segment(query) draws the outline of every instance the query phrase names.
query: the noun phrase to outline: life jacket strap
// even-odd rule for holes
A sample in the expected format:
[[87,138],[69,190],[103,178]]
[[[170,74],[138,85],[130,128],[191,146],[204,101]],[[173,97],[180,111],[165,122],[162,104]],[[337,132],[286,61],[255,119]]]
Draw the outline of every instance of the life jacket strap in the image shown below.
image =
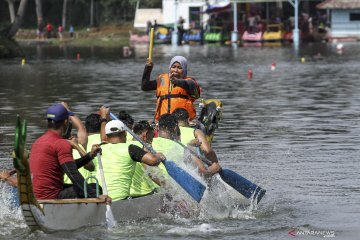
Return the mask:
[[161,101],[165,99],[175,98],[179,98],[188,99],[189,101],[190,97],[189,96],[180,94],[166,94],[168,95],[163,95],[158,97],[160,100]]

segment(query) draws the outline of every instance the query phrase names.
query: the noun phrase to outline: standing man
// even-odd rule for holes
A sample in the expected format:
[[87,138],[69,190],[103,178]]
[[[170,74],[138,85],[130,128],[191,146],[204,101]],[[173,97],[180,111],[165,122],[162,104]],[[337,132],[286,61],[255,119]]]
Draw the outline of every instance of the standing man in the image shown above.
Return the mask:
[[177,29],[178,31],[178,37],[177,41],[178,40],[177,44],[180,45],[182,45],[182,41],[184,32],[184,28],[183,25],[185,21],[180,15],[180,17],[178,23]]
[[58,35],[61,42],[63,40],[63,36],[62,31],[63,33],[63,29],[62,25],[59,25],[58,28]]
[[[41,137],[36,140],[32,146],[29,161],[32,178],[35,197],[38,199],[55,199],[80,198],[84,198],[84,177],[79,173],[78,169],[93,159],[100,150],[98,145],[93,147],[92,151],[75,162],[72,155],[72,146],[64,137],[69,127],[69,122],[74,114],[62,104],[56,104],[49,107],[46,112],[46,116],[48,123],[48,129]],[[96,197],[95,185],[89,184],[87,190],[90,197]],[[73,184],[65,188],[63,180],[65,172],[69,176]],[[102,195],[100,197],[107,201],[112,201],[108,196]]]

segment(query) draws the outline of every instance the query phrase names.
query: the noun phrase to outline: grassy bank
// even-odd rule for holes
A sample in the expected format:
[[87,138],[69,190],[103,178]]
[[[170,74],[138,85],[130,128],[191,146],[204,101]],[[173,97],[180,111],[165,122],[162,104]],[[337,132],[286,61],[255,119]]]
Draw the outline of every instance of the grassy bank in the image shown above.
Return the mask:
[[80,29],[74,33],[72,38],[68,32],[63,32],[63,38],[64,39],[60,40],[57,32],[53,31],[48,39],[45,32],[43,37],[39,39],[36,34],[36,30],[30,29],[20,29],[16,35],[15,39],[22,44],[31,43],[41,42],[44,44],[49,44],[56,45],[65,44],[73,46],[83,46],[81,47],[89,46],[112,47],[128,45],[129,43],[129,31],[133,27],[129,24],[125,24],[121,26],[109,26],[96,28],[86,29]]

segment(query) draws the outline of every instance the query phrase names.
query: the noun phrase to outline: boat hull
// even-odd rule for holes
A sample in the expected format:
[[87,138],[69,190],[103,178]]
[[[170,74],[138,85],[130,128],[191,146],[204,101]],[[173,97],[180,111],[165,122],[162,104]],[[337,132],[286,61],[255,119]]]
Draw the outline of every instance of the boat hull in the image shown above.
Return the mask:
[[[36,224],[32,226],[28,224],[33,230],[38,229],[48,231],[73,230],[88,226],[105,225],[106,221],[105,216],[106,208],[106,204],[95,202],[86,202],[79,200],[79,203],[74,202],[75,199],[71,199],[69,203],[66,203],[67,200],[61,200],[56,203],[51,203],[53,200],[45,201],[38,201],[42,208],[40,211],[35,205],[30,205],[31,211],[34,217]],[[155,194],[133,199],[116,201],[111,204],[111,208],[115,217],[118,222],[124,222],[143,219],[159,217],[161,213],[162,199],[162,195],[158,194]]]

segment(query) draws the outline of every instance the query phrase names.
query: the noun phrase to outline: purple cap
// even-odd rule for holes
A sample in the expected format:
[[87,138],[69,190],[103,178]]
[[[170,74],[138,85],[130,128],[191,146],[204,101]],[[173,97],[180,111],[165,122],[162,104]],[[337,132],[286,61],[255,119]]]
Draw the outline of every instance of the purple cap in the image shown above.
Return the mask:
[[68,111],[62,104],[54,104],[47,109],[46,113],[46,117],[48,120],[52,120],[56,122],[58,122],[62,121],[66,119],[70,116],[74,115],[73,113]]

